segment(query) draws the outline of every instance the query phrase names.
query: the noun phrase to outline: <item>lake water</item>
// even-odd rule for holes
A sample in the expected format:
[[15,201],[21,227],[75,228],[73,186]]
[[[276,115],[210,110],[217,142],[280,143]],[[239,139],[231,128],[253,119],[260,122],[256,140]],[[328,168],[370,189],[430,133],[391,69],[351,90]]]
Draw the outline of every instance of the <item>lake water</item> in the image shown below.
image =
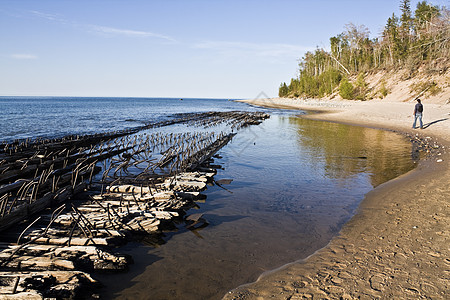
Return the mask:
[[21,139],[41,137],[56,137],[73,134],[85,134],[120,130],[139,126],[145,123],[162,121],[177,113],[204,112],[213,110],[217,111],[244,110],[251,109],[247,105],[223,99],[195,99],[153,98],[99,98],[69,97],[0,97],[0,110],[1,114],[0,141],[5,140]]
[[232,179],[231,184],[209,186],[205,193],[208,198],[186,213],[203,213],[210,226],[195,231],[187,230],[181,223],[176,231],[164,233],[165,244],[158,247],[137,242],[128,244],[119,250],[133,255],[135,263],[126,274],[94,274],[106,285],[101,291],[103,298],[134,299],[219,299],[229,290],[242,284],[254,281],[262,273],[308,256],[327,244],[351,217],[366,193],[375,187],[412,169],[415,164],[412,158],[412,145],[405,137],[390,132],[354,126],[303,119],[300,111],[264,109],[225,100],[199,99],[152,99],[98,98],[94,99],[76,98],[20,98],[8,99],[4,97],[0,99],[2,140],[43,136],[55,136],[117,130],[140,125],[145,122],[165,119],[178,112],[241,110],[262,110],[271,114],[271,118],[256,126],[252,126],[239,131],[232,141],[218,153],[221,157],[214,162],[222,166],[214,180]]

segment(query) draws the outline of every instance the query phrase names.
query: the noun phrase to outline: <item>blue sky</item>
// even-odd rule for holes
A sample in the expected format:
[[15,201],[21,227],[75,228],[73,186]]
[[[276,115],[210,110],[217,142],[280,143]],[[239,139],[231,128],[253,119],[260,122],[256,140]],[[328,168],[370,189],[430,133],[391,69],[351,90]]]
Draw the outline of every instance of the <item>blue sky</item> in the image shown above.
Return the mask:
[[[394,12],[399,15],[399,0],[317,0],[313,1],[293,0],[269,1],[231,0],[227,1],[203,0],[184,1],[178,0],[153,1],[121,0],[0,0],[0,95],[49,96],[98,96],[251,98],[263,93],[268,96],[276,96],[280,82],[287,81],[297,73],[297,62],[306,51],[321,47],[328,47],[329,38],[342,32],[346,23],[368,26],[373,38],[380,33],[387,19]],[[445,5],[446,0],[430,1],[437,5]],[[413,11],[418,1],[411,1]]]

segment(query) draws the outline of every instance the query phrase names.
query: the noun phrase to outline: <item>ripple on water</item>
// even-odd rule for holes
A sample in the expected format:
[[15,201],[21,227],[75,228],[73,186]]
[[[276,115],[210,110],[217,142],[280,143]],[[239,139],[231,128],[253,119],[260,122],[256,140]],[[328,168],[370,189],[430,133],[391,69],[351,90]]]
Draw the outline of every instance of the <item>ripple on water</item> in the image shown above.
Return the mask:
[[407,139],[394,133],[359,127],[301,119],[289,112],[281,113],[279,111],[261,125],[247,128],[241,132],[219,153],[222,158],[215,161],[222,166],[214,180],[233,179],[231,183],[221,187],[213,186],[206,191],[207,199],[198,209],[187,213],[201,213],[211,225],[195,232],[187,230],[180,224],[177,232],[165,235],[166,244],[156,248],[141,246],[137,248],[140,254],[134,255],[133,249],[126,250],[139,260],[137,270],[132,267],[130,274],[114,275],[101,278],[108,288],[104,290],[106,297],[160,299],[219,299],[229,290],[242,284],[256,280],[261,273],[308,256],[327,244],[351,216],[366,193],[378,185],[412,169],[414,165],[411,155],[411,145]]

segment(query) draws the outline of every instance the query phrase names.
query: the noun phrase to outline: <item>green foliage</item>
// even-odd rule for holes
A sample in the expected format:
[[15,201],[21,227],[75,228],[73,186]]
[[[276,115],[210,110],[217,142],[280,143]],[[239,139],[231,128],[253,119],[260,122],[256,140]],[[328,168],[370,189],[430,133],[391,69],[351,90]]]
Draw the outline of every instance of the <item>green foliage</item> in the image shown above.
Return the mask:
[[[414,21],[414,35],[415,39],[410,47],[415,50],[411,52],[411,56],[413,56],[415,60],[421,61],[430,60],[442,57],[442,53],[447,53],[448,56],[448,43],[441,43],[437,41],[444,39],[445,40],[449,38],[448,34],[449,28],[448,19],[442,18],[440,9],[436,6],[431,5],[423,1],[417,4]],[[442,10],[447,14],[448,14],[448,11]]]
[[344,99],[353,99],[354,93],[354,89],[353,85],[349,82],[347,78],[343,78],[339,86],[339,95]]
[[418,97],[420,95],[434,95],[438,94],[442,90],[435,81],[420,81],[420,82],[413,84],[410,85],[410,92]]
[[381,98],[385,98],[388,95],[389,91],[386,86],[386,81],[383,79],[380,84],[380,86],[378,92],[381,96]]
[[388,19],[383,36],[387,52],[391,65],[395,64],[400,58],[404,56],[404,49],[400,35],[399,30],[399,20],[393,12],[392,16]]
[[360,73],[357,78],[356,82],[355,83],[355,87],[353,93],[354,98],[358,99],[359,100],[366,100],[368,85],[365,80],[364,75],[363,73]]
[[342,75],[338,70],[329,68],[330,69],[324,72],[318,76],[319,95],[322,96],[330,95],[333,91],[339,84],[342,78]]
[[[280,87],[280,92],[287,96],[323,97],[334,93],[338,88],[343,76],[353,76],[378,69],[405,67],[413,74],[420,66],[429,61],[439,59],[446,61],[450,55],[450,48],[449,11],[444,7],[440,8],[429,4],[425,1],[419,2],[413,14],[410,5],[410,0],[400,0],[401,17],[396,17],[394,13],[388,20],[381,36],[375,39],[370,39],[368,30],[364,25],[357,26],[351,23],[346,25],[344,32],[330,38],[330,52],[320,49],[306,53],[299,63],[299,78],[293,78],[287,88],[287,94],[285,86]],[[358,99],[366,99],[368,93],[366,84],[363,75],[360,75],[355,83],[355,90],[352,96]],[[380,87],[380,93],[385,97],[388,92],[387,87]]]
[[433,81],[433,85],[430,87],[429,92],[428,90],[429,95],[434,96],[438,94],[442,91],[442,89],[437,83]]
[[330,95],[339,84],[341,80],[342,76],[338,70],[334,69],[329,69],[316,76],[311,75],[306,72],[302,72],[299,79],[292,79],[290,84],[288,88],[288,95],[292,95],[298,98],[301,94],[308,97],[314,97],[318,98]]
[[280,85],[279,90],[278,96],[282,98],[285,97],[287,97],[289,94],[289,89],[286,84],[285,82],[284,82]]
[[412,22],[411,11],[410,0],[401,0],[400,7],[402,13],[400,19],[402,36],[403,34],[406,39],[409,35],[412,27]]
[[418,29],[422,28],[427,25],[427,23],[431,22],[433,18],[438,17],[440,14],[439,8],[436,6],[431,5],[426,2],[427,1],[423,1],[418,3],[415,11],[415,19],[414,17],[415,28]]

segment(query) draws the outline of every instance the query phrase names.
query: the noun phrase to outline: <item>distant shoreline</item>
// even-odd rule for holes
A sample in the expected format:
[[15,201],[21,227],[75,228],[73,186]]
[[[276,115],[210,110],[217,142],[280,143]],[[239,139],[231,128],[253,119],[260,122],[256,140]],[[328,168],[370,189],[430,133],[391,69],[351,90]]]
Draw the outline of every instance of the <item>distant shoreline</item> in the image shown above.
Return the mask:
[[321,297],[351,299],[360,297],[405,298],[428,297],[445,299],[449,297],[445,274],[447,268],[444,258],[449,257],[448,244],[448,231],[450,227],[450,209],[448,205],[450,174],[450,154],[448,150],[450,146],[450,105],[425,104],[424,119],[424,130],[411,130],[413,103],[373,101],[301,100],[273,98],[269,99],[238,100],[250,104],[265,107],[314,111],[320,111],[320,114],[310,114],[300,116],[305,118],[387,129],[419,136],[428,141],[437,147],[437,155],[421,161],[416,169],[376,188],[367,194],[357,213],[328,245],[305,260],[295,262],[277,270],[262,275],[255,283],[247,284],[229,292],[223,299],[233,299],[238,296],[242,299],[294,299]]

